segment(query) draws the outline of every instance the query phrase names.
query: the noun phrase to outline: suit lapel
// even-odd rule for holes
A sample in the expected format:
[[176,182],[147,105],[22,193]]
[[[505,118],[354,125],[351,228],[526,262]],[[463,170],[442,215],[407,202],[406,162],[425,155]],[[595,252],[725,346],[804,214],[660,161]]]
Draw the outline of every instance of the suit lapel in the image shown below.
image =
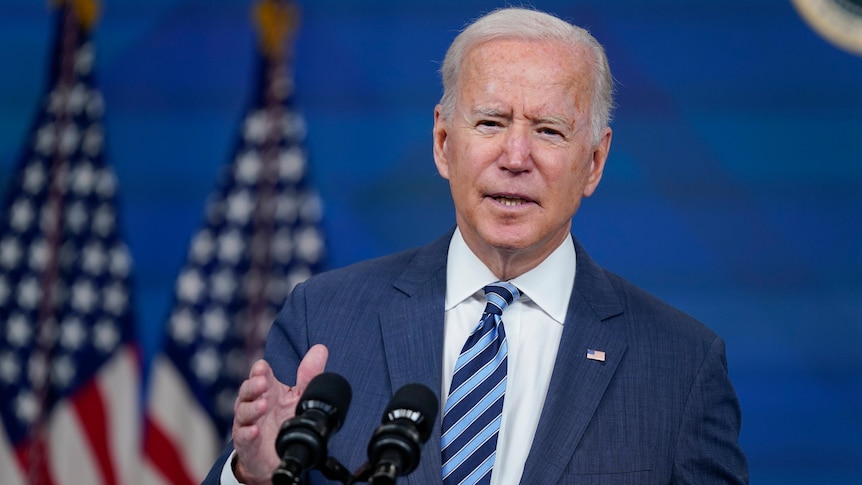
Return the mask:
[[[438,410],[441,386],[444,328],[444,309],[446,270],[446,260],[451,232],[445,236],[421,249],[399,278],[394,283],[394,295],[390,303],[380,314],[380,322],[386,360],[393,392],[408,383],[421,383],[433,390],[438,397]],[[408,483],[419,484],[437,483],[441,480],[440,433],[440,420],[438,415],[429,440],[423,448],[418,468],[406,478]]]
[[[557,483],[594,413],[627,347],[625,338],[603,320],[621,313],[622,307],[615,292],[603,270],[590,259],[579,243],[575,242],[577,257],[576,280],[570,300],[566,320],[545,403],[530,453],[526,463],[521,483]],[[587,359],[587,349],[605,351],[605,362]]]

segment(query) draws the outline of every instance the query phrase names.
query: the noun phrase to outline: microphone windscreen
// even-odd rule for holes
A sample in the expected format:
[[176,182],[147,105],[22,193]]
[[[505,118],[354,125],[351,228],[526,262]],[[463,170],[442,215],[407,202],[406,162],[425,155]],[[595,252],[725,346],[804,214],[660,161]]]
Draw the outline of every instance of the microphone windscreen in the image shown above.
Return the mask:
[[[404,385],[397,391],[390,401],[384,413],[384,422],[394,412],[400,410],[409,410],[418,413],[417,419],[410,418],[416,425],[422,442],[426,441],[430,435],[432,429],[438,412],[438,401],[436,396],[433,391],[426,386],[416,383]],[[407,417],[402,415],[397,417]]]
[[350,385],[344,377],[334,373],[321,373],[315,377],[310,381],[297,406],[297,414],[300,414],[303,408],[311,401],[317,401],[322,402],[333,408],[332,413],[337,423],[336,428],[340,427],[344,420],[352,398],[352,391]]

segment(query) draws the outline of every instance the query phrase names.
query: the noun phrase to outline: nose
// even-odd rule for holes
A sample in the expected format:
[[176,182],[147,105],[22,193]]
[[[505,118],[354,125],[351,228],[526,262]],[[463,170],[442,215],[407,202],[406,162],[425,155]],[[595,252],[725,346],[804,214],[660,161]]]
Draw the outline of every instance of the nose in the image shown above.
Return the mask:
[[528,170],[532,162],[531,159],[532,153],[530,133],[530,128],[518,123],[512,123],[506,133],[506,137],[504,143],[504,152],[501,158],[501,167],[512,172],[519,172]]

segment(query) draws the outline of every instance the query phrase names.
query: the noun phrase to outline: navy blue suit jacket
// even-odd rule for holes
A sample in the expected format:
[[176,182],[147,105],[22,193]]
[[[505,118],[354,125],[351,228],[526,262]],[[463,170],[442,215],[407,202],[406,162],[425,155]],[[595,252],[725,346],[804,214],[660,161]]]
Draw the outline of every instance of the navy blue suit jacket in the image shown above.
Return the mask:
[[[723,341],[699,322],[598,266],[576,240],[577,270],[561,341],[545,404],[521,481],[525,484],[733,484],[749,482],[746,461],[737,441],[740,425],[740,408],[728,375]],[[328,453],[353,471],[367,460],[366,445],[394,391],[408,383],[421,383],[440,393],[443,349],[446,261],[451,232],[427,246],[318,275],[297,286],[274,323],[266,345],[266,358],[280,381],[293,385],[299,361],[313,344],[324,343],[330,350],[327,370],[345,376],[353,388],[353,400],[342,429],[331,438]],[[441,483],[440,424],[438,419],[416,471],[398,481],[415,485]],[[216,483],[229,447],[204,483]],[[586,359],[587,348],[605,351],[605,362]],[[311,483],[327,483],[318,472],[311,473]]]

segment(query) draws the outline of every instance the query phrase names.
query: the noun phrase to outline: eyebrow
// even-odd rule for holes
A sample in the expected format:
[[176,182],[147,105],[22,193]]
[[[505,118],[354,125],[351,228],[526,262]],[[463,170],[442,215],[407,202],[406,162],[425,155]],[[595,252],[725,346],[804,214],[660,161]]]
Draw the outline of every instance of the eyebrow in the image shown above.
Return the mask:
[[[529,120],[535,124],[550,124],[569,125],[572,123],[563,116],[555,115],[550,115]],[[510,117],[511,115],[507,112],[496,108],[482,107],[478,107],[473,110],[474,115],[497,117]]]

